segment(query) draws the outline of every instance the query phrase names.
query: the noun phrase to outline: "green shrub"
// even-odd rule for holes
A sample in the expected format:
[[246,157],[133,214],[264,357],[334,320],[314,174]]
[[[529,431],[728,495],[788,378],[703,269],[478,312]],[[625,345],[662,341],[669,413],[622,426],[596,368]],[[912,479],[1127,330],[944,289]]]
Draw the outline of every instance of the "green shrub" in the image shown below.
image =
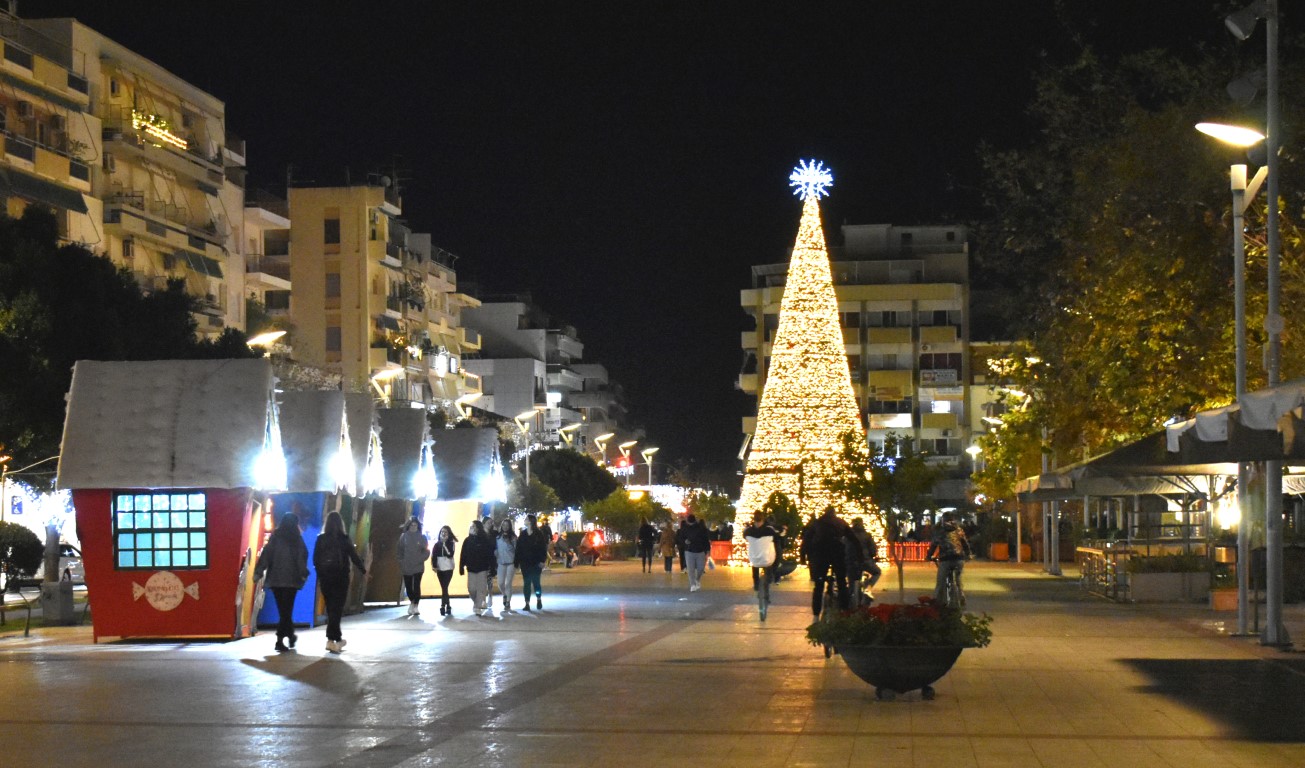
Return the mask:
[[1132,573],[1188,573],[1207,572],[1211,570],[1211,564],[1208,558],[1203,555],[1189,554],[1175,554],[1146,557],[1131,557],[1127,562],[1127,572]]

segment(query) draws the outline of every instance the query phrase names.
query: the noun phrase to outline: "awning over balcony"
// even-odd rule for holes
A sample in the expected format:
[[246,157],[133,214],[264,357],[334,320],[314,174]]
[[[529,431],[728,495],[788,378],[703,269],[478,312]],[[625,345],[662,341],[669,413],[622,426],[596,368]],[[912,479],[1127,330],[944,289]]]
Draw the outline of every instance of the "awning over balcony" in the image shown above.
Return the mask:
[[0,169],[0,191],[9,196],[17,196],[36,202],[84,214],[89,211],[81,192],[63,187],[55,183],[15,169]]
[[223,278],[223,272],[219,262],[207,256],[184,250],[180,250],[176,252],[178,258],[184,259],[191,269],[195,272],[219,279]]

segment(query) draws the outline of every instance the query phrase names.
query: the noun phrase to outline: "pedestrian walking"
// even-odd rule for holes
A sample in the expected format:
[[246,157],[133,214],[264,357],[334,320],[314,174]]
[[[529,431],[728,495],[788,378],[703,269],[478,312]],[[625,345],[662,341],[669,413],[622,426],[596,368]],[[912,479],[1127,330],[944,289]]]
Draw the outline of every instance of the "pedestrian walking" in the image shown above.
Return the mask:
[[653,551],[656,544],[657,534],[656,528],[649,522],[647,518],[643,518],[637,534],[637,543],[641,560],[641,570],[645,573],[652,573]]
[[743,534],[747,547],[753,582],[753,587],[758,599],[760,620],[765,622],[770,600],[770,585],[774,579],[774,569],[778,562],[775,541],[778,535],[776,531],[765,522],[765,515],[760,510],[753,513],[752,524],[745,528]]
[[475,615],[480,616],[488,609],[489,589],[489,576],[494,567],[495,557],[494,544],[486,532],[483,523],[479,520],[473,520],[470,525],[468,535],[462,546],[459,561],[459,575],[466,573],[468,593],[472,601]]
[[448,525],[443,525],[438,533],[432,556],[436,574],[441,590],[441,603],[440,612],[441,616],[451,616],[451,606],[449,592],[449,586],[453,575],[455,550],[458,539]]
[[547,557],[548,543],[543,530],[539,528],[534,515],[528,515],[526,528],[518,539],[515,555],[515,563],[522,576],[523,582],[523,593],[525,601],[524,610],[530,612],[530,599],[533,592],[537,609],[542,609],[542,595],[541,574]]
[[345,531],[341,515],[334,511],[328,514],[321,534],[317,537],[314,549],[313,562],[324,603],[327,617],[326,634],[327,639],[326,650],[332,653],[340,653],[348,642],[342,637],[341,621],[350,581],[352,564],[362,575],[366,576],[366,569],[351,540]]
[[272,593],[278,612],[275,651],[284,652],[295,647],[297,640],[293,622],[293,608],[296,595],[306,582],[308,575],[307,549],[299,526],[300,522],[294,511],[285,514],[280,523],[270,536],[259,555],[255,567],[255,580],[266,577],[265,585]]
[[836,588],[839,607],[843,610],[849,609],[849,601],[843,539],[850,534],[850,526],[837,515],[837,510],[832,505],[827,507],[822,515],[809,523],[803,534],[801,553],[808,565],[814,584],[812,602],[813,616],[820,617],[826,583],[831,577]]
[[701,588],[701,578],[706,566],[706,562],[710,548],[710,535],[705,525],[692,514],[688,514],[677,537],[677,544],[683,552],[690,581],[689,592],[698,592]]
[[672,573],[673,562],[676,556],[676,535],[672,526],[668,521],[661,530],[659,541],[660,553],[664,560],[664,569],[666,573]]
[[516,570],[515,561],[515,555],[518,537],[513,528],[511,518],[505,518],[501,523],[496,534],[495,544],[496,548],[497,578],[498,587],[502,598],[503,610],[507,611],[511,609],[511,598],[513,590],[513,583]]
[[430,556],[428,539],[422,532],[422,524],[418,518],[412,517],[405,524],[401,530],[396,552],[403,578],[404,589],[409,600],[407,616],[419,616],[419,605],[421,598],[421,585],[426,561]]

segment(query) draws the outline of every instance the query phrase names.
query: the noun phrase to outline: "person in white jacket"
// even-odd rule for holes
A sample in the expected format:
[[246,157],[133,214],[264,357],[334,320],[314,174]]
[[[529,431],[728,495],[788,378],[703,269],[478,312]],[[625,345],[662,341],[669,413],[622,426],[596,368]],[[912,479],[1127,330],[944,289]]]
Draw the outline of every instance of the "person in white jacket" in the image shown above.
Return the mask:
[[752,567],[754,590],[757,594],[761,622],[765,621],[770,600],[769,595],[770,585],[774,579],[775,574],[774,569],[777,564],[777,553],[775,542],[778,535],[777,530],[766,524],[764,514],[759,511],[753,513],[752,523],[744,530],[743,535],[747,545],[749,562]]

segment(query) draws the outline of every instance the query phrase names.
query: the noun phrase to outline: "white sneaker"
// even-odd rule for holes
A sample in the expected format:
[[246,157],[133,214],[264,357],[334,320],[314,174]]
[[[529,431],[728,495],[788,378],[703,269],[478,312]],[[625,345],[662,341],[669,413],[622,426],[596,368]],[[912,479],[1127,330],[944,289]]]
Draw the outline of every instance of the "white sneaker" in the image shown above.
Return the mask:
[[336,645],[337,651],[342,651],[346,644],[347,644],[347,640],[343,639],[339,639],[341,640],[336,641]]
[[334,641],[327,640],[326,645],[326,650],[331,653],[338,653],[340,649],[337,643]]

